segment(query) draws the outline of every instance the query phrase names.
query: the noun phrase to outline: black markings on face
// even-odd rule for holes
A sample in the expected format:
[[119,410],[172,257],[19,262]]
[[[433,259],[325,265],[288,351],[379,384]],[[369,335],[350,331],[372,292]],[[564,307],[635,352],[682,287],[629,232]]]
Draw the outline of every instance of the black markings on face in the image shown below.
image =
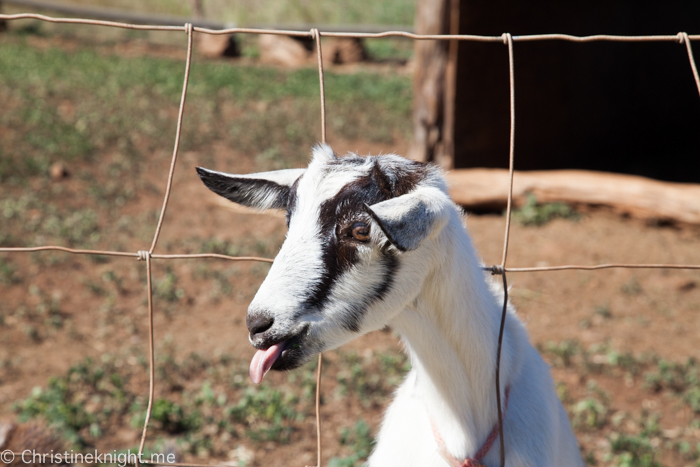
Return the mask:
[[[342,275],[358,263],[358,247],[363,244],[352,237],[352,227],[355,222],[370,223],[370,219],[364,207],[408,193],[426,176],[426,165],[409,161],[389,167],[381,167],[379,162],[375,157],[371,168],[367,174],[346,185],[333,197],[321,203],[319,220],[320,226],[319,240],[322,245],[322,255],[323,269],[320,278],[302,307],[320,310],[328,302],[332,288],[340,279]],[[346,307],[344,327],[358,333],[365,310],[373,303],[382,299],[390,291],[395,273],[399,266],[399,259],[395,252],[383,248],[379,259],[382,269],[381,277],[365,295],[359,303],[346,303]],[[329,164],[327,171],[343,170],[343,165],[366,165],[366,159],[355,157],[345,157]]]

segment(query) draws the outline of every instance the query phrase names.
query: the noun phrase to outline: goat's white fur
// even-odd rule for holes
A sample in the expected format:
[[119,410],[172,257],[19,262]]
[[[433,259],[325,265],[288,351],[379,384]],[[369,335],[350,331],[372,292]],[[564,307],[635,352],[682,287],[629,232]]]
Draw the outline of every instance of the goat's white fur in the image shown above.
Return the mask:
[[[369,462],[370,466],[446,466],[438,453],[430,418],[439,431],[449,452],[457,459],[474,454],[481,447],[496,421],[496,398],[494,390],[496,348],[502,295],[488,284],[470,240],[463,229],[460,211],[452,206],[446,226],[434,239],[429,239],[413,252],[422,258],[414,263],[428,265],[430,270],[416,299],[388,323],[402,336],[413,367],[386,413],[375,450]],[[507,465],[524,467],[557,466],[582,466],[581,457],[566,414],[558,398],[547,366],[529,342],[523,325],[510,308],[506,320],[501,365],[501,388],[511,387],[504,423]],[[499,450],[496,442],[483,461],[488,466],[499,466]]]
[[[364,310],[359,332],[352,332],[341,325],[348,304],[365,295],[381,272],[379,247],[389,240],[373,223],[370,243],[358,247],[359,263],[341,276],[342,280],[334,284],[322,313],[317,310],[300,313],[299,308],[322,268],[322,246],[318,239],[320,205],[347,184],[368,172],[370,165],[351,165],[331,172],[323,168],[336,157],[328,146],[316,147],[313,160],[299,182],[297,206],[291,221],[287,238],[250,307],[249,313],[273,309],[275,321],[272,332],[294,333],[308,328],[306,341],[315,353],[335,348],[362,334],[390,325],[399,333],[412,363],[412,368],[387,411],[369,465],[375,467],[407,466],[444,467],[448,464],[441,456],[431,426],[431,420],[443,438],[446,449],[457,459],[473,456],[497,422],[496,397],[494,390],[497,336],[503,295],[481,269],[481,263],[464,228],[461,210],[450,200],[442,176],[428,177],[410,193],[377,203],[369,208],[382,220],[400,219],[419,202],[430,221],[430,231],[399,255],[400,263],[389,294]],[[505,412],[506,465],[513,467],[581,467],[583,463],[565,411],[558,399],[548,367],[529,342],[524,327],[513,309],[508,308],[501,361],[501,390],[510,387],[509,404]],[[483,461],[486,466],[499,466],[499,446],[497,441]],[[385,156],[387,168],[400,163],[397,156]],[[285,177],[274,175],[278,181]]]

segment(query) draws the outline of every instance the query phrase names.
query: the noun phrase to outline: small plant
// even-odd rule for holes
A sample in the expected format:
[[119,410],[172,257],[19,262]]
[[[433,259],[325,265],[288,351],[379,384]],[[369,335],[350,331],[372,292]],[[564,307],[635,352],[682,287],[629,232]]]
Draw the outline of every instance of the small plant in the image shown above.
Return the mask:
[[365,420],[359,420],[355,425],[353,429],[346,428],[341,431],[340,440],[341,444],[348,447],[353,454],[341,458],[335,457],[329,460],[328,467],[356,467],[362,465],[370,454],[374,444],[370,429]]
[[606,424],[606,416],[608,411],[606,407],[601,401],[594,397],[589,397],[576,403],[572,408],[573,417],[572,422],[573,426],[577,428],[582,428],[588,430],[592,430],[600,428]]
[[609,439],[612,453],[609,455],[607,460],[612,461],[611,465],[618,467],[658,467],[661,465],[655,460],[655,455],[660,442],[660,436],[662,432],[659,424],[660,416],[654,413],[650,413],[643,411],[637,423],[640,431],[636,434],[632,434],[614,433]]
[[539,350],[544,353],[555,357],[554,365],[567,367],[571,366],[573,357],[582,351],[578,342],[574,340],[565,340],[558,343],[551,341],[547,342],[543,348]]
[[247,388],[237,404],[224,410],[225,415],[244,426],[248,436],[255,440],[274,441],[285,443],[289,441],[292,428],[287,421],[293,421],[299,419],[301,415],[294,410],[297,401],[295,397],[289,393],[285,394],[264,384],[258,388]]
[[613,453],[607,461],[611,461],[611,466],[616,467],[660,467],[660,465],[655,459],[655,450],[646,437],[641,435],[614,434],[610,439],[610,445]]
[[200,425],[200,421],[198,415],[195,411],[187,414],[181,405],[164,398],[160,398],[155,401],[153,405],[152,414],[152,419],[160,424],[161,429],[170,434],[176,434],[198,429]]
[[125,414],[134,397],[126,389],[127,377],[118,372],[113,360],[108,358],[98,364],[89,358],[68,369],[67,375],[51,378],[46,388],[35,387],[29,397],[15,404],[14,409],[19,415],[20,420],[24,421],[35,418],[41,418],[61,432],[67,441],[79,448],[93,445],[94,441],[100,437],[110,422],[113,415]]
[[19,283],[22,281],[21,277],[17,274],[16,269],[10,262],[0,258],[0,284],[11,285]]
[[700,366],[695,359],[690,358],[684,363],[669,362],[665,360],[659,360],[657,370],[645,373],[646,386],[651,390],[657,392],[664,390],[669,390],[678,395],[688,404],[695,413],[700,413]]
[[538,204],[535,195],[530,193],[527,197],[525,204],[512,212],[513,218],[523,225],[528,226],[541,226],[546,224],[556,218],[568,219],[573,220],[578,220],[580,216],[568,205],[564,203],[554,203]]
[[159,279],[155,279],[154,284],[154,295],[159,298],[171,303],[179,300],[184,297],[185,293],[184,290],[177,287],[178,278],[174,272],[169,267],[165,275],[165,276]]

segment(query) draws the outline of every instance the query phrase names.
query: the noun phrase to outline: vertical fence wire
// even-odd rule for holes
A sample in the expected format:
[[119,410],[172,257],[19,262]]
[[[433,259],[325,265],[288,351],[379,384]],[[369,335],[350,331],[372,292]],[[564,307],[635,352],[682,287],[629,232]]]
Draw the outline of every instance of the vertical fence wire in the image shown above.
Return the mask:
[[169,201],[179,149],[186,98],[191,64],[193,37],[192,23],[186,23],[185,28],[188,37],[186,63],[180,104],[178,114],[175,142],[162,207],[152,243],[148,252],[143,252],[138,259],[145,257],[147,273],[147,283],[149,326],[149,398],[138,454],[137,462],[141,459],[147,436],[148,426],[152,412],[155,390],[155,370],[154,331],[152,285],[152,277],[151,256],[157,244]]
[[162,207],[152,244],[149,250],[149,254],[154,253],[165,216],[173,181],[174,172],[176,165],[179,148],[185,104],[187,92],[191,62],[193,35],[192,23],[187,23],[185,27],[188,37],[187,54],[184,80],[178,116],[175,140],[172,158]]
[[149,326],[149,393],[147,409],[140,441],[137,460],[136,464],[137,466],[142,456],[146,441],[149,423],[152,411],[155,391],[155,367],[154,362],[155,356],[153,306],[152,281],[152,272],[151,257],[149,253],[144,251],[142,256],[144,257],[146,263],[147,277],[148,312]]
[[316,41],[316,45],[318,65],[320,89],[321,111],[321,139],[322,143],[326,144],[326,116],[325,93],[323,62],[321,40],[321,35],[318,30],[314,28],[311,32]]
[[515,92],[513,46],[513,40],[510,33],[505,33],[502,37],[508,49],[509,71],[510,109],[510,126],[509,163],[509,183],[503,251],[501,264],[498,268],[494,267],[494,272],[498,271],[502,275],[503,289],[503,304],[499,327],[496,357],[496,371],[495,378],[499,439],[500,463],[501,467],[505,467],[505,448],[503,414],[503,409],[501,403],[501,393],[500,368],[502,348],[508,301],[508,288],[505,268],[507,258],[512,211],[514,164],[515,120]]
[[700,75],[698,74],[698,70],[694,58],[692,49],[691,42],[687,33],[682,32],[678,35],[681,36],[681,43],[685,43],[691,67],[698,91],[700,94]]
[[[321,36],[317,28],[313,28],[311,32],[316,42],[317,55],[319,75],[320,99],[321,105],[321,133],[322,143],[326,145],[326,119],[325,96],[325,90]],[[323,354],[319,353],[318,357],[316,381],[315,409],[316,413],[317,454],[317,467],[322,467],[322,448],[321,425],[320,405],[321,399],[321,378],[322,372]]]

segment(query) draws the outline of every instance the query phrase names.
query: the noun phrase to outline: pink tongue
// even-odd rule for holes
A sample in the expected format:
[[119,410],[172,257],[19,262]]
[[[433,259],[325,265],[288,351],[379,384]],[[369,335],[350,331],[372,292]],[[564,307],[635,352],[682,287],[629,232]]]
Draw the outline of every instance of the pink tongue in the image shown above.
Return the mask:
[[274,363],[280,356],[284,348],[284,342],[272,346],[265,350],[258,350],[252,359],[249,372],[251,379],[255,384],[259,384],[265,375],[270,369]]

